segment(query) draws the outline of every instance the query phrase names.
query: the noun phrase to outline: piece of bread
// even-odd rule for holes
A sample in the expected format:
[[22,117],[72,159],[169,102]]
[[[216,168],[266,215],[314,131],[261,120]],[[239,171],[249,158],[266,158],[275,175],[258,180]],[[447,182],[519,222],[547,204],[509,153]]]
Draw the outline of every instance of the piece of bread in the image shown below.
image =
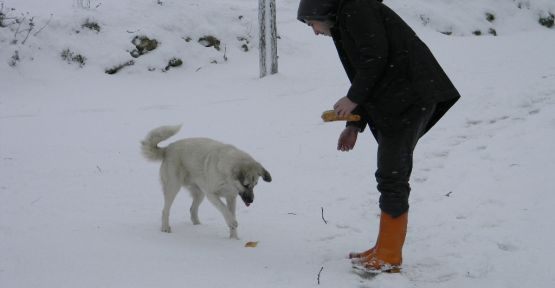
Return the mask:
[[321,118],[322,118],[324,122],[339,121],[360,121],[361,117],[359,115],[353,114],[349,114],[345,116],[341,116],[341,117],[336,115],[334,110],[328,110],[323,112]]
[[245,245],[245,247],[252,248],[256,248],[258,244],[258,241],[250,241],[252,242],[247,242]]

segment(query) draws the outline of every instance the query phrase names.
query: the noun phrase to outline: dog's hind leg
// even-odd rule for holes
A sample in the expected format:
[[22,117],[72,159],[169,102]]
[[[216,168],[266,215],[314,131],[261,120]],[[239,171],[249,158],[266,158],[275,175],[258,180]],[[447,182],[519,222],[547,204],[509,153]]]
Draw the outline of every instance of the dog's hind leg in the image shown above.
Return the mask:
[[164,179],[162,182],[163,187],[164,199],[164,207],[162,213],[162,225],[161,230],[162,232],[171,233],[171,228],[169,224],[169,219],[170,209],[177,194],[181,187],[178,181],[171,181],[174,179]]
[[190,214],[191,220],[194,225],[198,225],[201,224],[199,220],[198,213],[198,209],[200,205],[204,199],[205,196],[198,186],[194,185],[191,185],[187,188],[190,192],[193,199],[192,206],[191,204],[190,210]]

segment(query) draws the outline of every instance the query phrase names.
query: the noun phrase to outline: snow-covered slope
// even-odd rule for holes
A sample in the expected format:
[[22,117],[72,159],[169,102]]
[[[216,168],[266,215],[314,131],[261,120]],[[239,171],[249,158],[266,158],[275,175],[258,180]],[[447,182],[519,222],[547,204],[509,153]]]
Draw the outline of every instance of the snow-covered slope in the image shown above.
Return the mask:
[[415,1],[391,0],[385,0],[389,3],[399,12],[415,23],[419,23],[440,32],[451,35],[463,36],[474,35],[506,35],[537,30],[543,23],[544,27],[553,26],[553,19],[555,12],[555,1],[549,0],[469,0],[465,1],[449,0],[419,0]]
[[[420,143],[415,154],[409,231],[404,252],[404,273],[365,280],[352,273],[346,253],[370,247],[378,229],[378,197],[373,176],[376,146],[369,133],[361,134],[354,152],[340,153],[334,149],[342,123],[322,124],[318,116],[348,90],[348,83],[329,38],[313,36],[309,28],[295,20],[297,0],[278,1],[280,74],[259,80],[256,46],[256,1],[191,0],[139,1],[91,1],[91,9],[82,9],[75,1],[3,0],[5,15],[34,16],[36,32],[52,18],[45,28],[22,44],[24,31],[14,36],[16,27],[0,27],[0,287],[497,287],[551,287],[555,282],[551,264],[554,257],[551,206],[555,199],[551,179],[555,170],[555,84],[555,30],[537,24],[539,12],[555,13],[551,0],[522,1],[530,8],[519,9],[517,1],[384,1],[400,13],[429,45],[464,97]],[[162,199],[156,166],[141,157],[138,142],[155,126],[183,123],[182,131],[174,138],[204,136],[231,143],[255,156],[272,174],[274,182],[258,184],[254,205],[238,208],[240,241],[229,240],[223,217],[207,202],[200,209],[201,226],[193,226],[188,219],[189,196],[184,193],[178,197],[172,211],[173,234],[159,233]],[[140,34],[159,40],[160,46],[137,59],[130,56],[132,38]],[[59,54],[67,48],[88,58],[84,67],[63,61]],[[196,40],[208,33],[218,38],[227,50],[201,46]],[[104,74],[105,68],[134,58],[135,64],[114,75]],[[473,36],[473,29],[485,29],[493,25],[499,36]],[[184,65],[161,72],[172,57],[182,58]],[[88,19],[102,27],[99,33],[80,27]],[[250,37],[249,51],[243,51],[240,36]],[[482,18],[488,10],[496,13],[493,24]],[[260,241],[257,248],[244,248],[246,241]],[[446,26],[453,27],[453,36],[441,34]],[[21,59],[9,65],[16,49]],[[422,14],[432,19],[422,26]],[[8,14],[6,6],[17,10]]]
[[[155,1],[121,1],[101,2],[86,9],[69,1],[52,1],[51,6],[30,5],[33,1],[24,1],[29,5],[20,5],[19,1],[5,1],[5,29],[0,28],[0,41],[3,47],[1,56],[6,63],[17,50],[20,60],[12,66],[24,66],[30,62],[37,62],[37,66],[42,66],[41,61],[51,61],[46,59],[54,59],[60,63],[62,51],[69,50],[74,55],[81,55],[86,59],[84,68],[97,70],[101,72],[132,60],[136,64],[125,69],[131,73],[135,71],[160,71],[166,67],[170,59],[179,57],[184,63],[181,68],[192,72],[217,62],[225,62],[227,58],[236,58],[254,47],[253,36],[256,32],[256,6],[248,7],[245,1],[164,1],[159,4]],[[135,37],[147,37],[158,42],[155,53],[147,53],[137,58],[131,57],[131,52],[137,48],[132,42]],[[217,48],[202,46],[202,39],[211,36],[220,42]],[[12,22],[20,19],[21,25]],[[32,26],[31,33],[26,33]],[[8,44],[17,41],[16,45]]]

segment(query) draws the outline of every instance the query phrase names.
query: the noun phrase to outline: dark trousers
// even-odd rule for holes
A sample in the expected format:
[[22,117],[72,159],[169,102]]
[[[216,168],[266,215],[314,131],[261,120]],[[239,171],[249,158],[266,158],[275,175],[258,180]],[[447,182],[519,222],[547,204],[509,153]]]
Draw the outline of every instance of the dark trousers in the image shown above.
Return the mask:
[[435,110],[436,104],[421,107],[420,111],[396,133],[386,134],[376,131],[375,135],[378,142],[377,169],[375,176],[378,184],[377,188],[380,193],[379,206],[382,211],[394,217],[400,216],[409,210],[409,204],[408,200],[411,189],[409,183],[413,165],[413,152],[418,141],[423,134],[427,131],[426,128]]

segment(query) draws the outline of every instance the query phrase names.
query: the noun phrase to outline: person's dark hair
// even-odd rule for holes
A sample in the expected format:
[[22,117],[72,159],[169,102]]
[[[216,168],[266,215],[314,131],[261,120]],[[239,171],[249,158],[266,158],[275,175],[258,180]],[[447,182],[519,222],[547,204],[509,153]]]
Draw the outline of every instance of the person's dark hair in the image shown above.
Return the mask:
[[299,4],[297,15],[298,20],[305,23],[309,20],[313,20],[331,22],[335,22],[336,14],[340,0],[301,0]]

